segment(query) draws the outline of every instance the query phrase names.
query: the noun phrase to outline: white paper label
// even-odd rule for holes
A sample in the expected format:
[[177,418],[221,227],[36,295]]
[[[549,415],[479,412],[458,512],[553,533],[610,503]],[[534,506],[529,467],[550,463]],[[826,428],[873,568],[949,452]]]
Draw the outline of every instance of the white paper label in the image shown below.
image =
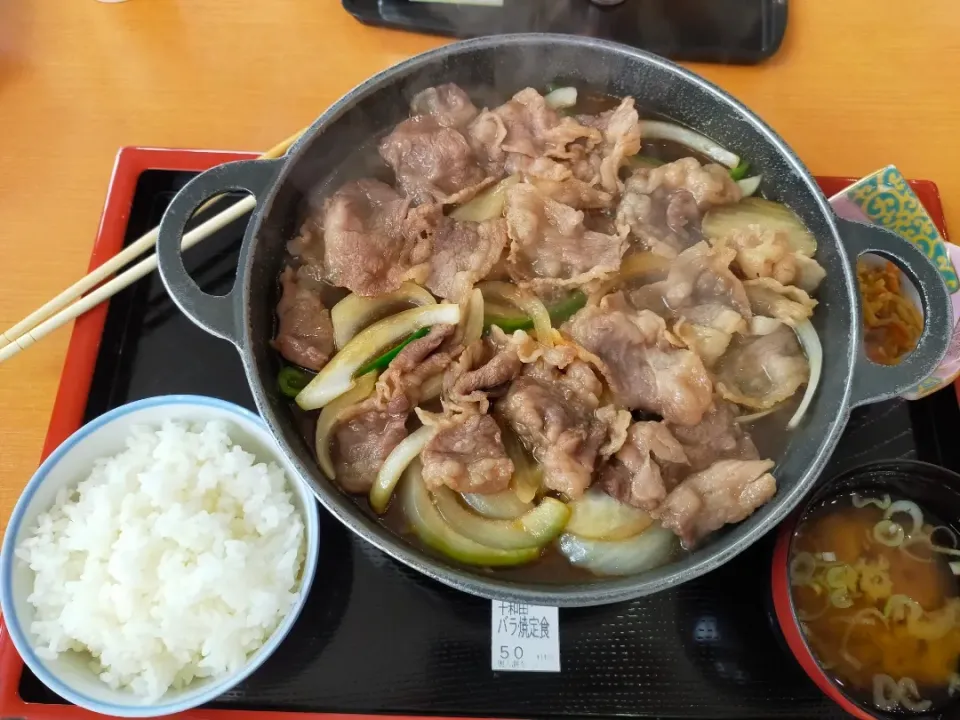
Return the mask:
[[560,672],[558,608],[494,600],[492,604],[492,635],[491,658],[492,670],[497,671]]

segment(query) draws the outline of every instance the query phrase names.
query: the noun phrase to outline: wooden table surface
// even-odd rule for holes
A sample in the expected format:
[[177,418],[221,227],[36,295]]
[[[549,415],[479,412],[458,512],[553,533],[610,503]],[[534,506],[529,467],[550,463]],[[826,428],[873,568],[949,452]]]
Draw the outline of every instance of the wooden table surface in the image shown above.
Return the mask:
[[[118,5],[87,0],[22,0],[0,4],[0,325],[4,330],[84,274],[115,154],[124,145],[244,149],[264,149],[308,123],[341,94],[376,71],[447,40],[363,27],[345,13],[337,0],[270,0],[266,2],[225,2],[221,0],[132,0]],[[960,9],[954,0],[930,0],[907,4],[897,0],[791,0],[788,34],[778,55],[760,67],[695,66],[696,70],[737,96],[779,131],[815,173],[861,175],[888,163],[896,163],[908,176],[934,179],[941,187],[949,225],[960,230],[960,92]],[[70,329],[63,329],[0,367],[0,526],[4,526],[22,488],[36,466],[61,371]]]

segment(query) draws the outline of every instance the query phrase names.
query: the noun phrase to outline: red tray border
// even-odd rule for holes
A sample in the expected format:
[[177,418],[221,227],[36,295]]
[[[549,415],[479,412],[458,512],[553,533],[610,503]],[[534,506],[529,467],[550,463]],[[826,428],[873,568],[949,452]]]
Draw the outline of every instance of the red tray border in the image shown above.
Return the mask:
[[[256,153],[223,151],[125,147],[117,155],[89,266],[91,271],[121,250],[130,210],[140,175],[146,170],[157,169],[200,172],[221,163],[258,157]],[[106,302],[77,319],[73,329],[57,394],[41,457],[41,461],[81,425],[108,309]],[[24,664],[9,640],[0,617],[0,718],[22,718],[26,720],[92,720],[102,716],[74,706],[23,702],[17,692]],[[201,708],[169,716],[178,720],[286,720],[292,717],[305,720],[359,720],[385,717],[380,715],[329,713],[296,713],[276,711],[218,710]],[[909,181],[944,237],[948,239],[939,191],[935,183],[926,179]],[[855,181],[851,178],[819,177],[818,181],[826,196],[832,196]],[[397,720],[446,720],[438,717],[405,716],[390,715]],[[960,401],[960,381],[955,386]]]

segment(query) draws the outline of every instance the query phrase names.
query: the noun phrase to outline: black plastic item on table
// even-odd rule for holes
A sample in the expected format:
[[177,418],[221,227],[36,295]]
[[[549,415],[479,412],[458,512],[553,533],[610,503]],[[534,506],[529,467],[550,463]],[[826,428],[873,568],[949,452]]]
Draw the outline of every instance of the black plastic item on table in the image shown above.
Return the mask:
[[[321,561],[315,588],[294,630],[271,659],[248,680],[213,704],[222,709],[549,718],[611,718],[624,715],[649,718],[844,718],[844,714],[818,691],[783,647],[768,617],[769,559],[773,538],[769,536],[717,571],[667,592],[612,606],[560,611],[561,673],[495,673],[490,670],[491,602],[450,590],[391,560],[322,512]],[[111,303],[85,420],[125,402],[162,393],[200,393],[253,407],[241,363],[232,345],[203,332],[177,310],[154,273],[124,291]],[[855,410],[827,474],[879,458],[919,458],[960,470],[960,446],[950,438],[960,415],[952,389],[914,403],[894,400]],[[209,292],[226,292],[233,282],[242,225],[237,222],[184,256],[193,277]],[[128,242],[155,225],[172,194],[189,174],[150,170],[141,176],[128,228]],[[50,704],[63,702],[25,670],[18,690],[25,701]]]
[[780,47],[787,23],[787,0],[624,0],[609,6],[601,6],[606,0],[503,0],[499,2],[430,2],[407,0],[341,0],[344,8],[363,23],[412,31],[465,38],[507,33],[542,32],[582,35],[612,40],[677,60],[739,64],[757,63],[773,55]]

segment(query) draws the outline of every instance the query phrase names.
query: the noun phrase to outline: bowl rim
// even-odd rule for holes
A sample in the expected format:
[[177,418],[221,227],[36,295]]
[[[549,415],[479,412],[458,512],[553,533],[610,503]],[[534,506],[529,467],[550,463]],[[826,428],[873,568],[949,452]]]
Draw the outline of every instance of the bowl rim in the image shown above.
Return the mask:
[[[186,394],[151,396],[112,409],[78,428],[41,463],[22,491],[5,530],[0,556],[0,605],[3,624],[23,662],[44,685],[61,697],[78,706],[101,714],[135,718],[152,717],[185,711],[211,701],[248,677],[270,657],[289,632],[301,612],[314,581],[319,553],[319,513],[314,495],[296,469],[284,456],[263,419],[258,415],[236,404],[216,398]],[[12,574],[16,536],[35,493],[55,466],[74,448],[96,430],[136,411],[166,405],[179,405],[212,408],[243,419],[254,425],[267,441],[275,456],[273,460],[283,467],[292,490],[303,503],[306,547],[300,583],[300,596],[292,609],[281,621],[262,646],[251,655],[241,669],[190,693],[189,689],[176,701],[148,704],[140,702],[131,694],[131,704],[118,704],[96,700],[72,688],[49,670],[36,654],[13,609]]]
[[960,484],[960,475],[948,468],[926,462],[909,459],[891,459],[876,461],[855,466],[842,471],[815,489],[810,495],[779,527],[771,563],[771,591],[776,620],[791,653],[807,675],[824,693],[847,713],[860,720],[875,720],[885,716],[873,714],[847,696],[821,667],[807,643],[794,607],[789,581],[789,555],[794,534],[805,514],[821,496],[820,490],[833,485],[835,480],[854,474],[892,466],[912,466],[920,470],[935,468],[937,472],[945,472],[955,476]]

